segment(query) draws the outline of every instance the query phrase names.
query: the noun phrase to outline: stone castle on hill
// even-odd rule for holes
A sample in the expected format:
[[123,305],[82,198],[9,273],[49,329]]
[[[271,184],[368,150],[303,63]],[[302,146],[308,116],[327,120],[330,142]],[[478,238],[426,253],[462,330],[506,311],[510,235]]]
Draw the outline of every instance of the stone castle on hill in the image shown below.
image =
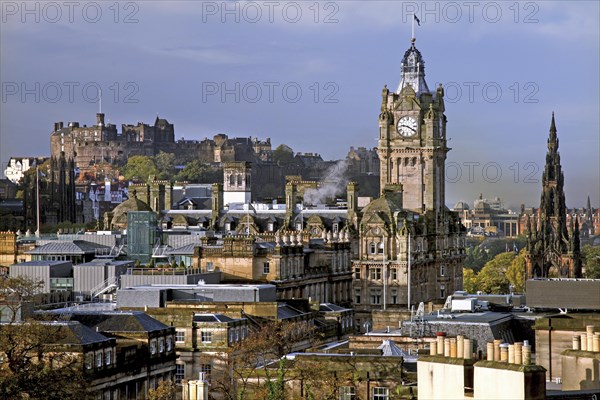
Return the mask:
[[140,122],[136,125],[123,124],[119,133],[115,124],[105,124],[105,115],[99,112],[96,116],[96,124],[92,126],[82,125],[77,122],[71,122],[66,126],[61,122],[56,122],[51,137],[51,157],[58,160],[62,157],[68,162],[73,159],[75,165],[82,173],[99,163],[106,163],[124,165],[129,157],[139,155],[154,156],[162,152],[173,153],[181,164],[195,160],[207,163],[218,163],[232,161],[269,161],[271,153],[271,143],[269,138],[263,141],[256,138],[231,138],[223,134],[215,135],[213,139],[195,140],[175,140],[174,125],[157,116],[153,126]]

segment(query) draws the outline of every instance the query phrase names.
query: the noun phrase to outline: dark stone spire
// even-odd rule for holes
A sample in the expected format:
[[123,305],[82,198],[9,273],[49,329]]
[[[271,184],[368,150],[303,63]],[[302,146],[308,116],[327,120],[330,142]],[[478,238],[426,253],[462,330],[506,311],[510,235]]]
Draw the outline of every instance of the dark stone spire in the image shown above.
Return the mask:
[[581,262],[579,240],[579,225],[577,219],[567,226],[567,213],[564,189],[564,179],[558,149],[558,141],[555,119],[553,112],[548,140],[547,139],[548,149],[546,157],[546,163],[542,177],[542,191],[540,200],[539,219],[537,227],[530,228],[535,231],[528,238],[528,277],[541,276],[579,277],[581,273]]

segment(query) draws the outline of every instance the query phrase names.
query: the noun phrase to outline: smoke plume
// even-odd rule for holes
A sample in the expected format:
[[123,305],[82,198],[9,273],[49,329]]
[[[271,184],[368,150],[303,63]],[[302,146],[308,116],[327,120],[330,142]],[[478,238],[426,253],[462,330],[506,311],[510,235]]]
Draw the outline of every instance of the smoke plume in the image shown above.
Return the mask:
[[346,174],[348,167],[348,162],[344,159],[339,161],[325,172],[325,176],[320,186],[316,189],[307,189],[304,194],[303,198],[304,204],[313,204],[313,205],[325,203],[328,199],[335,199],[336,195],[344,191],[348,181]]

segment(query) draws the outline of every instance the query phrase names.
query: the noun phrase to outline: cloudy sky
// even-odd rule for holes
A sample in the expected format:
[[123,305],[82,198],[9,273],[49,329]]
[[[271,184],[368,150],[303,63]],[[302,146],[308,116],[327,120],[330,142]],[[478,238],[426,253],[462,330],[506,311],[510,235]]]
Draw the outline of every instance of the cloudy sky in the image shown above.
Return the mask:
[[112,124],[152,122],[157,114],[175,124],[176,138],[201,139],[220,133],[236,136],[270,137],[275,147],[283,142],[299,152],[319,152],[326,160],[343,158],[351,146],[375,147],[382,85],[397,89],[401,57],[410,44],[412,13],[420,19],[420,26],[415,26],[416,44],[426,61],[426,78],[430,88],[445,84],[449,142],[447,198],[450,205],[461,198],[470,202],[481,193],[488,198],[500,196],[509,207],[538,204],[551,112],[555,111],[566,183],[567,204],[571,207],[583,207],[588,193],[595,207],[600,206],[600,54],[600,13],[598,1],[473,2],[327,1],[283,2],[279,1],[237,2],[158,1],[38,2],[2,1],[0,79],[3,87],[0,108],[0,161],[3,169],[10,156],[49,155],[49,134],[55,121],[74,121],[93,125],[98,107],[98,88],[102,89],[102,109]]

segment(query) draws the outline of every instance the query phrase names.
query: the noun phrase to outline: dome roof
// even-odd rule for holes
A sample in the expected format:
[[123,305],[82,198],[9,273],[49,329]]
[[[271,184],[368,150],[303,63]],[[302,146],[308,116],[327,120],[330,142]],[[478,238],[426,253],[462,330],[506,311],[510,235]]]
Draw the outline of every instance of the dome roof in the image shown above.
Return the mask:
[[461,200],[454,205],[453,210],[454,211],[466,211],[470,210],[469,204]]
[[133,197],[132,197],[118,205],[113,211],[113,217],[111,221],[112,229],[127,229],[127,213],[131,211],[153,211],[150,206],[146,203],[138,199],[136,189],[133,192]]

